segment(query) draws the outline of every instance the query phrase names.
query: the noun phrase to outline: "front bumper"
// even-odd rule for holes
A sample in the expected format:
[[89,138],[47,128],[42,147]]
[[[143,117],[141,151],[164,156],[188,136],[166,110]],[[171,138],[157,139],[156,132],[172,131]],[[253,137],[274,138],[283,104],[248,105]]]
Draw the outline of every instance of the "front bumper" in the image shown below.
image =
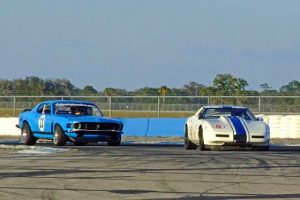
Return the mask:
[[117,137],[119,136],[120,137],[123,132],[115,131],[85,131],[81,130],[79,131],[66,131],[65,133],[68,138],[72,141],[76,141],[97,142],[103,142],[112,141]]
[[254,135],[253,137],[253,135],[249,138],[245,137],[247,136],[241,137],[239,137],[231,135],[228,134],[228,137],[218,137],[216,136],[212,137],[208,137],[204,139],[205,143],[205,145],[214,146],[233,146],[246,147],[261,146],[265,146],[269,145],[269,141],[270,141],[269,137],[261,136],[258,137]]

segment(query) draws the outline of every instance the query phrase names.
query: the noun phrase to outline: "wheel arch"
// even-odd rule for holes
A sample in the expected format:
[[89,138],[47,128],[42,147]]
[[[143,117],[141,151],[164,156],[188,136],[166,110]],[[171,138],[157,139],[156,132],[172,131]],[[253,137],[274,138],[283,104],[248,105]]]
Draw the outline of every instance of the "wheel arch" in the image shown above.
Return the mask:
[[189,133],[188,129],[188,126],[186,122],[184,130],[184,136],[188,136],[188,131]]
[[203,136],[203,126],[201,123],[198,128],[198,132],[197,136],[199,138],[197,138],[199,142],[201,132],[202,134],[202,138]]
[[28,120],[23,120],[22,125],[20,128],[21,130],[23,128],[26,123],[29,127],[32,132],[32,127]]
[[26,122],[29,126],[30,126],[29,122],[27,120],[23,120],[22,123],[21,129],[23,127]]
[[57,122],[52,122],[51,128],[52,126],[52,132],[54,133],[56,126],[58,126],[62,128],[61,124]]

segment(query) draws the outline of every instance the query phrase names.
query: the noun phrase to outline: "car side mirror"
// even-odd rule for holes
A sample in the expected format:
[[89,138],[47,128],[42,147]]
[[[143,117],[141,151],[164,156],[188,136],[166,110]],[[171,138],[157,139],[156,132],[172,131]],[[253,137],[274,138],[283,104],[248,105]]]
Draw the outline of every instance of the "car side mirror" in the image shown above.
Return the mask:
[[257,121],[264,121],[263,118],[264,117],[257,117],[257,119],[256,117]]

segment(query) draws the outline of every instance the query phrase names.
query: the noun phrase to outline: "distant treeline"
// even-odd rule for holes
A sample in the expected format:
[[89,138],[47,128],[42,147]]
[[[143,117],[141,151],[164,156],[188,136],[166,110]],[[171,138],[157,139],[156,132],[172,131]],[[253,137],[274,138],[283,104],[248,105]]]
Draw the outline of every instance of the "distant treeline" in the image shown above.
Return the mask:
[[213,81],[213,85],[209,86],[193,81],[186,84],[181,88],[169,88],[166,84],[158,88],[152,87],[146,87],[131,91],[124,89],[107,87],[102,91],[97,91],[94,86],[88,85],[82,88],[79,88],[72,84],[69,80],[56,78],[52,79],[43,79],[36,76],[31,76],[23,78],[10,80],[0,79],[0,95],[4,96],[19,95],[34,95],[41,96],[39,95],[48,96],[56,95],[69,96],[97,96],[95,95],[104,96],[234,96],[232,95],[241,96],[267,96],[300,96],[300,82],[296,80],[291,81],[287,85],[283,85],[279,90],[273,89],[266,83],[261,84],[261,91],[247,90],[248,82],[244,79],[235,77],[230,74],[218,74]]

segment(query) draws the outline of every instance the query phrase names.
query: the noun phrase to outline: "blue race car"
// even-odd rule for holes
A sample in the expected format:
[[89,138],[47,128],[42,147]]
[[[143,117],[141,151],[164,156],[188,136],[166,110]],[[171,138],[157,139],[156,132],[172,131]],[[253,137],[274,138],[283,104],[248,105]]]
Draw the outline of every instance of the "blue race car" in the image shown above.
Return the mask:
[[94,103],[84,101],[64,100],[53,100],[49,101],[41,102],[30,110],[24,110],[19,116],[19,124],[16,126],[21,129],[22,142],[26,145],[34,145],[38,139],[51,139],[56,146],[63,146],[69,141],[73,142],[76,145],[85,145],[89,142],[107,142],[108,145],[112,146],[116,146],[120,145],[123,126],[122,122],[117,120],[103,117],[102,113]]

